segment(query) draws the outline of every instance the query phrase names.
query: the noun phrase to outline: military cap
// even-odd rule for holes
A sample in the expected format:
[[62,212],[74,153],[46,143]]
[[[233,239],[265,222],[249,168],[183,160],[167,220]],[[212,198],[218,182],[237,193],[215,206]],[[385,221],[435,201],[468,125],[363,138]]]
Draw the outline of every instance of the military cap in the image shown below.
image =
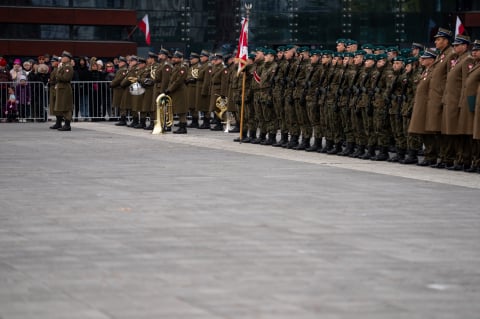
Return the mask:
[[399,51],[398,47],[394,46],[391,46],[386,48],[386,52],[399,52]]
[[210,53],[209,52],[205,50],[201,50],[200,55],[201,56],[209,57],[210,55]]
[[130,58],[130,60],[138,61],[139,59],[140,58],[135,55],[131,55]]
[[414,43],[416,42],[412,43],[412,49],[415,49],[424,50],[424,45],[419,43]]
[[383,46],[381,45],[379,45],[375,47],[374,50],[375,51],[381,51],[379,50],[384,51],[387,49]]
[[295,48],[297,46],[290,44],[285,46],[285,51],[287,51]]
[[265,55],[269,54],[276,55],[276,51],[272,49],[265,49],[264,53]]
[[303,46],[299,48],[298,47],[297,52],[301,53],[304,52],[310,52],[310,48],[306,46]]
[[358,44],[358,42],[354,40],[350,39],[347,39],[345,45],[346,43],[346,46],[357,44]]
[[426,49],[422,55],[421,54],[421,58],[431,58],[435,59],[437,56],[438,55],[436,50],[430,49]]
[[321,56],[323,55],[323,51],[319,50],[311,50],[310,53],[313,57],[313,55]]
[[119,61],[124,62],[126,63],[127,61],[125,57],[121,56],[119,56],[118,59]]
[[345,44],[347,40],[343,38],[340,38],[336,40],[336,44],[343,43]]
[[464,44],[469,45],[471,42],[471,40],[469,36],[465,35],[459,35],[461,34],[457,35],[456,36],[452,45],[457,45]]
[[71,53],[67,51],[63,51],[61,55],[63,57],[67,57],[71,59],[72,59],[72,57]]
[[256,56],[256,54],[252,52],[253,53],[249,53],[248,58],[249,59],[250,59],[254,60]]
[[146,59],[142,57],[138,57],[138,63],[146,63]]
[[354,53],[350,52],[344,52],[343,55],[344,58],[347,57],[351,58],[354,57]]
[[155,58],[158,56],[157,54],[151,51],[148,52],[148,57]]
[[480,40],[476,40],[473,42],[472,51],[475,51],[480,50]]
[[211,56],[212,60],[219,59],[223,59],[223,54],[221,53],[215,53]]
[[285,50],[285,46],[281,46],[277,47],[277,52],[284,52]]
[[354,56],[361,55],[363,56],[367,54],[366,53],[364,50],[358,50],[354,52]]
[[373,54],[366,54],[365,56],[365,60],[375,60],[376,62],[376,56]]
[[184,54],[183,56],[183,53],[177,50],[173,53],[173,57],[179,58],[183,58]]
[[255,52],[260,52],[265,53],[266,48],[262,47],[257,47],[255,50]]
[[400,56],[396,56],[398,57],[394,57],[392,60],[393,62],[397,62],[397,61],[401,62],[405,62],[405,58],[404,58]]
[[401,56],[405,57],[409,57],[410,56],[412,52],[410,48],[403,48],[405,49],[401,49],[400,52]]
[[365,50],[366,49],[374,49],[374,46],[372,44],[366,43],[368,44],[363,44],[361,47],[361,49]]
[[433,37],[435,38],[439,37],[443,37],[449,39],[452,37],[452,31],[449,30],[444,28],[439,28],[437,34]]
[[386,59],[388,58],[387,54],[383,53],[381,54],[377,54],[376,57],[377,61],[382,59]]
[[58,62],[59,62],[60,58],[58,56],[54,55],[51,57],[51,59],[54,63],[55,61]]
[[167,56],[170,56],[170,53],[167,49],[161,48],[159,51],[158,55],[163,54]]
[[339,52],[333,52],[332,57],[343,57],[343,54]]
[[189,57],[190,59],[195,58],[200,58],[200,55],[198,53],[192,52],[191,52]]
[[330,50],[323,50],[322,53],[322,55],[332,56],[334,52]]
[[407,65],[415,62],[418,61],[418,58],[414,57],[410,57],[406,59],[405,60],[405,64]]

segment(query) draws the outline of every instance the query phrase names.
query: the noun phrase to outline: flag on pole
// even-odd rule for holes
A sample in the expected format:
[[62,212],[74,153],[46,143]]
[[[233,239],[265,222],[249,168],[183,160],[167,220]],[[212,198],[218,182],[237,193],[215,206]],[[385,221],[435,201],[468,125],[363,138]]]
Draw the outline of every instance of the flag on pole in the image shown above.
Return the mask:
[[248,20],[247,18],[243,18],[242,23],[238,46],[236,59],[239,64],[239,67],[237,73],[240,73],[245,66],[246,66],[248,57]]
[[142,20],[138,22],[138,27],[145,35],[145,40],[147,44],[148,45],[152,44],[151,43],[149,25],[148,14],[145,14],[145,15]]
[[455,35],[460,35],[464,34],[465,30],[464,26],[459,17],[457,15],[456,22]]

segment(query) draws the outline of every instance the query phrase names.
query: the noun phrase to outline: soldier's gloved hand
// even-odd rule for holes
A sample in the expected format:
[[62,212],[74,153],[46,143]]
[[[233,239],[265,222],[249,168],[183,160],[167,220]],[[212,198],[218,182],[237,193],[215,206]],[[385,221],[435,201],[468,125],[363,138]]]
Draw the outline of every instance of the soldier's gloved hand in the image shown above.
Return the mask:
[[266,106],[269,108],[273,108],[273,101],[274,100],[270,99],[266,101]]

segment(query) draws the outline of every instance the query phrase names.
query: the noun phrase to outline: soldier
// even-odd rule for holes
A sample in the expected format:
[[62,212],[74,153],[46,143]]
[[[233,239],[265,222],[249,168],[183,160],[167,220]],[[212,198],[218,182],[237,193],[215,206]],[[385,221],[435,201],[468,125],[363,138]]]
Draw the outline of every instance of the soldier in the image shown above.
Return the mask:
[[259,91],[262,116],[262,126],[260,126],[260,136],[266,135],[267,132],[269,137],[260,143],[263,145],[272,145],[276,143],[276,135],[277,131],[275,123],[275,114],[273,98],[272,85],[277,67],[277,63],[274,61],[276,53],[273,49],[266,49],[264,55],[264,61],[260,82],[260,89]]
[[115,123],[116,126],[123,126],[127,125],[126,120],[126,110],[121,108],[121,104],[122,98],[125,92],[125,88],[122,88],[120,84],[125,77],[128,71],[127,66],[127,61],[125,57],[121,56],[118,59],[118,70],[116,71],[115,76],[111,82],[110,86],[113,92],[113,99],[112,103],[114,108],[119,108],[120,118],[119,122]]
[[176,134],[187,134],[187,123],[186,114],[188,110],[185,99],[185,95],[186,89],[185,80],[187,76],[188,67],[183,61],[183,53],[179,51],[174,51],[172,59],[173,68],[169,84],[164,94],[171,96],[173,108],[174,113],[178,114],[179,118],[179,128],[172,133]]
[[203,114],[203,123],[199,127],[199,129],[210,129],[210,114],[209,110],[210,96],[209,88],[210,90],[211,66],[209,60],[210,53],[203,49],[200,53],[200,60],[198,70],[198,75],[196,83],[196,106],[199,112]]
[[[274,147],[281,147],[288,144],[288,130],[286,122],[285,113],[286,104],[285,95],[285,91],[288,85],[288,75],[292,67],[293,62],[296,49],[294,45],[288,45],[283,48],[284,52],[280,55],[284,58],[277,60],[277,68],[274,81],[273,96],[276,120],[276,126],[277,130],[280,130],[281,138],[278,142],[273,144]],[[279,46],[279,52],[282,50]]]
[[217,53],[212,56],[212,71],[210,81],[210,104],[209,113],[214,112],[215,116],[213,122],[214,126],[210,129],[214,131],[223,131],[222,119],[217,115],[219,111],[216,106],[218,98],[225,100],[227,96],[228,92],[228,71],[226,67],[223,62],[223,56],[221,53]]
[[55,87],[56,93],[54,110],[58,115],[59,113],[60,121],[61,122],[62,117],[66,123],[61,127],[56,130],[63,131],[71,131],[70,123],[72,119],[73,103],[73,94],[71,85],[71,81],[73,77],[74,73],[73,67],[70,62],[73,56],[67,51],[63,51],[61,57],[61,62],[57,70],[56,77],[57,82]]
[[[422,75],[415,92],[414,104],[410,123],[408,131],[409,134],[419,134],[423,135],[427,135],[426,124],[427,107],[430,85],[431,87],[432,73],[433,65],[437,56],[436,51],[427,49],[421,57],[420,61],[424,69]],[[416,165],[427,166],[436,161],[436,153],[432,152],[430,147],[425,150],[425,159]],[[409,158],[406,157],[405,164],[410,164],[410,162],[406,163]],[[411,151],[415,151],[413,148]]]
[[395,141],[396,155],[388,160],[391,162],[398,162],[405,159],[407,144],[406,137],[404,134],[403,126],[402,105],[404,103],[406,92],[408,88],[409,82],[408,78],[409,74],[404,72],[405,62],[404,57],[395,57],[393,60],[393,64],[392,68],[393,72],[393,82],[389,84],[389,90],[390,96],[387,96],[390,104],[389,115],[390,128]]
[[[158,64],[155,70],[154,77],[154,89],[152,102],[153,104],[153,110],[150,115],[151,119],[156,119],[157,113],[157,109],[156,100],[160,94],[165,92],[167,90],[172,72],[173,67],[169,60],[170,51],[162,48],[157,55],[158,59]],[[167,127],[167,131],[172,129],[169,127]],[[150,127],[145,128],[150,130]]]
[[297,101],[295,101],[296,80],[304,81],[304,75],[299,76],[306,67],[306,61],[304,64],[303,60],[306,54],[302,52],[309,48],[302,47],[295,49],[298,55],[292,65],[286,77],[287,82],[287,86],[284,93],[285,95],[285,117],[288,130],[290,133],[290,139],[288,143],[281,146],[291,149],[295,149],[299,145],[300,129],[296,112],[296,105],[298,104],[300,96],[297,95]]
[[310,141],[312,133],[312,128],[308,118],[306,106],[306,101],[304,93],[307,82],[311,79],[308,79],[308,75],[310,63],[310,49],[307,47],[301,47],[296,51],[300,53],[299,64],[297,67],[296,73],[293,78],[293,83],[294,89],[293,93],[295,109],[293,111],[296,121],[296,126],[293,126],[292,133],[295,136],[302,136],[302,140],[297,147],[291,147],[298,150],[305,150],[306,148],[310,148]]
[[303,95],[304,95],[308,120],[311,126],[310,130],[313,130],[314,136],[314,143],[305,149],[306,151],[311,152],[317,151],[322,145],[323,131],[320,125],[320,108],[318,105],[319,89],[325,73],[323,68],[323,64],[320,62],[323,55],[323,52],[319,50],[312,50],[310,53],[310,65],[307,71],[307,81],[306,81]]
[[422,78],[423,69],[417,65],[417,57],[411,57],[405,61],[405,73],[407,76],[408,82],[406,85],[405,99],[402,105],[403,127],[403,133],[407,140],[407,157],[403,160],[399,160],[399,163],[404,164],[418,164],[418,159],[417,155],[419,149],[422,148],[422,141],[419,134],[409,134],[408,131],[413,110],[415,94],[418,85]]
[[187,74],[186,81],[186,101],[192,120],[190,124],[186,127],[193,128],[199,128],[199,117],[196,98],[197,94],[197,81],[199,70],[200,65],[199,63],[200,59],[200,55],[198,53],[192,52],[189,59],[190,63]]
[[[228,97],[227,110],[228,114],[226,119],[227,123],[232,120],[236,125],[228,130],[229,133],[239,133],[240,131],[239,125],[240,121],[238,115],[239,115],[237,102],[241,100],[241,90],[239,91],[239,85],[241,89],[242,84],[238,80],[238,63],[235,63],[235,56],[236,52],[233,54],[228,54],[225,58],[226,61],[228,74],[227,79],[227,99]],[[240,92],[240,96],[238,93]]]
[[[433,67],[428,99],[425,129],[429,134],[424,134],[425,153],[429,152],[432,163],[425,162],[419,163],[425,166],[429,165],[435,168],[443,168],[453,165],[454,158],[454,154],[446,154],[446,144],[444,136],[440,135],[441,131],[443,105],[443,94],[445,89],[447,73],[450,66],[450,61],[452,60],[455,53],[450,43],[452,33],[450,30],[439,28],[438,32],[435,36],[435,47],[440,51],[437,57]],[[440,158],[439,162],[437,164],[437,158]]]
[[449,64],[449,70],[447,74],[444,96],[443,98],[444,104],[444,109],[442,113],[442,134],[444,134],[444,140],[447,154],[455,154],[455,163],[447,169],[457,171],[470,168],[470,158],[464,160],[463,153],[469,141],[471,140],[463,138],[466,136],[461,135],[463,127],[459,121],[461,92],[465,84],[468,73],[473,66],[473,58],[469,55],[468,48],[470,44],[470,37],[462,35],[457,35],[453,43],[455,54]]
[[62,119],[59,113],[55,111],[56,90],[57,78],[57,74],[59,61],[57,56],[53,56],[51,62],[52,66],[52,70],[50,74],[48,83],[49,85],[49,111],[50,115],[54,115],[56,118],[56,123],[48,128],[52,129],[58,129],[62,127]]
[[319,109],[319,122],[318,129],[314,128],[315,134],[316,138],[325,137],[326,142],[325,147],[321,147],[321,139],[319,142],[319,146],[316,152],[322,153],[326,153],[332,149],[333,145],[333,134],[331,130],[329,130],[328,112],[328,108],[326,106],[326,102],[328,87],[330,80],[332,74],[335,67],[336,66],[332,66],[332,59],[333,51],[329,50],[325,50],[322,52],[321,69],[321,77],[318,81],[318,90],[316,93],[317,104]]
[[415,42],[413,43],[412,44],[411,50],[411,54],[414,58],[415,57],[419,58],[420,54],[420,52],[424,50],[425,49],[424,45]]
[[247,64],[242,72],[245,72],[246,79],[245,82],[245,88],[244,111],[244,122],[246,123],[245,127],[249,133],[249,136],[243,134],[241,142],[246,143],[250,143],[256,140],[256,135],[257,127],[255,119],[255,115],[253,103],[253,92],[251,88],[253,81],[253,74],[255,67],[254,63],[256,54],[250,53],[247,60]]
[[[257,128],[260,127],[260,134],[258,138],[251,142],[253,144],[259,144],[265,141],[266,137],[266,133],[264,127],[261,99],[261,75],[263,71],[264,57],[264,48],[260,47],[255,50],[256,54],[254,64],[253,75],[251,85],[253,96],[253,106],[256,125]],[[262,127],[264,131],[262,135],[262,133]]]
[[341,53],[345,52],[346,50],[346,39],[341,38],[336,40],[336,52]]
[[[125,110],[125,114],[130,114],[131,116],[133,101],[133,96],[129,90],[132,83],[136,82],[137,78],[137,70],[138,56],[131,55],[127,60],[129,65],[127,74],[126,74],[125,78],[121,81],[120,86],[126,90],[123,96],[121,106],[121,110]],[[138,118],[135,114],[132,121],[127,127],[131,127],[136,125],[139,123]]]
[[[157,63],[155,61],[157,57],[157,54],[153,52],[149,52],[148,57],[146,61],[146,66],[143,70],[139,75],[139,82],[145,90],[143,97],[140,111],[141,113],[141,119],[140,124],[135,127],[139,129],[142,128],[148,130],[153,130],[154,126],[154,118],[152,117],[154,110],[154,103],[153,99],[154,95],[154,86],[155,68],[157,67]],[[147,114],[150,118],[150,122],[148,128],[146,124],[146,118]]]
[[[475,40],[472,49],[472,55],[475,60],[475,64],[470,71],[464,88],[463,101],[461,105],[461,113],[460,118],[462,119],[466,117],[473,117],[473,127],[472,131],[473,135],[472,150],[472,166],[466,171],[480,173],[480,84],[480,40]],[[468,116],[461,116],[468,111]]]
[[[144,93],[139,94],[134,91],[129,91],[132,95],[131,102],[133,116],[133,120],[131,124],[126,126],[133,128],[137,128],[139,129],[145,127],[146,117],[146,112],[142,112]],[[143,87],[139,80],[142,75],[146,70],[146,60],[141,57],[137,57],[137,64],[133,75],[131,75],[129,79],[131,83],[139,83]]]
[[374,46],[372,44],[366,43],[361,46],[361,50],[365,51],[367,55],[368,54],[373,54],[373,52]]

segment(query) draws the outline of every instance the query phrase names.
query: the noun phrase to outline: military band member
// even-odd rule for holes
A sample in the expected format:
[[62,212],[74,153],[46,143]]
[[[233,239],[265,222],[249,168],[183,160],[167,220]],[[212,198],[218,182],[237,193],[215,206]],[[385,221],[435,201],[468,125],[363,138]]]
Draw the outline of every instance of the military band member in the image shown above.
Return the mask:
[[54,110],[60,117],[62,119],[65,121],[64,125],[57,129],[60,131],[71,131],[71,127],[70,124],[72,119],[73,105],[73,94],[72,90],[71,83],[74,73],[73,67],[70,62],[73,56],[67,51],[63,51],[61,57],[61,62],[57,70],[56,77],[57,82],[55,87],[56,91],[55,96],[56,94]]
[[[153,52],[149,52],[146,61],[146,65],[142,72],[139,75],[139,82],[145,90],[143,97],[140,112],[141,116],[140,124],[134,128],[141,128],[149,130],[153,130],[154,126],[154,118],[152,117],[153,113],[154,105],[153,97],[154,93],[154,83],[155,69],[157,66],[156,60],[157,54]],[[148,115],[150,118],[150,122],[147,128],[146,123],[146,118]]]
[[235,122],[235,126],[231,128],[228,132],[231,133],[239,133],[240,131],[239,124],[240,126],[239,110],[238,106],[241,104],[237,103],[241,100],[241,89],[242,83],[239,79],[237,72],[238,72],[238,61],[236,64],[235,60],[236,52],[232,54],[227,55],[226,59],[228,74],[228,91],[227,96],[228,98],[227,111],[230,115],[226,120],[232,119],[234,123],[230,123],[233,125]]
[[209,113],[214,113],[213,127],[211,127],[211,130],[216,131],[223,131],[222,119],[217,116],[215,112],[220,112],[216,106],[218,98],[226,99],[228,92],[228,71],[223,61],[223,56],[221,53],[217,53],[212,56],[212,71],[210,81],[210,104]]
[[[158,56],[158,65],[155,71],[154,84],[153,101],[152,99],[153,106],[153,110],[150,115],[151,119],[156,119],[157,114],[156,113],[157,108],[156,101],[157,97],[162,93],[163,93],[167,90],[172,72],[173,67],[169,60],[170,51],[162,48],[159,52],[157,58]],[[167,131],[171,129],[170,127],[167,127]]]
[[183,58],[183,53],[179,51],[174,51],[172,59],[173,69],[170,80],[169,84],[165,92],[165,94],[170,96],[172,100],[173,108],[174,113],[178,114],[179,118],[179,128],[172,133],[176,134],[187,134],[187,121],[186,114],[188,110],[185,97],[186,87],[185,80],[187,76],[188,65],[184,63]]
[[[142,94],[132,95],[131,102],[133,116],[133,120],[129,127],[140,129],[145,127],[146,117],[146,112],[143,112],[143,101],[145,93]],[[143,86],[139,81],[142,75],[147,71],[146,66],[146,59],[142,57],[138,57],[134,75],[130,79],[131,84],[136,82]]]
[[[128,71],[124,79],[121,81],[120,86],[125,89],[122,99],[121,106],[121,113],[124,109],[126,115],[130,113],[131,116],[132,109],[133,97],[130,93],[129,88],[132,83],[136,82],[137,70],[138,57],[133,55],[132,55],[127,58],[128,67]],[[138,124],[138,117],[135,115],[132,122],[128,126],[130,127]]]
[[192,118],[191,123],[186,127],[193,128],[199,128],[199,114],[197,106],[196,96],[197,90],[197,81],[199,70],[200,65],[199,63],[200,59],[200,55],[198,53],[192,52],[189,58],[190,61],[186,79],[186,103],[190,114]]
[[126,109],[122,108],[122,104],[121,104],[123,96],[125,92],[125,88],[120,85],[122,81],[125,77],[128,71],[126,58],[121,55],[118,59],[118,69],[115,74],[115,76],[111,82],[110,87],[112,88],[113,96],[112,106],[119,109],[120,117],[119,121],[115,125],[119,126],[123,126],[127,125],[126,120]]
[[203,123],[199,127],[199,129],[210,129],[210,114],[209,110],[210,98],[210,90],[211,69],[211,65],[209,61],[210,53],[203,49],[200,53],[200,60],[199,64],[196,91],[196,106],[199,112],[203,114]]

